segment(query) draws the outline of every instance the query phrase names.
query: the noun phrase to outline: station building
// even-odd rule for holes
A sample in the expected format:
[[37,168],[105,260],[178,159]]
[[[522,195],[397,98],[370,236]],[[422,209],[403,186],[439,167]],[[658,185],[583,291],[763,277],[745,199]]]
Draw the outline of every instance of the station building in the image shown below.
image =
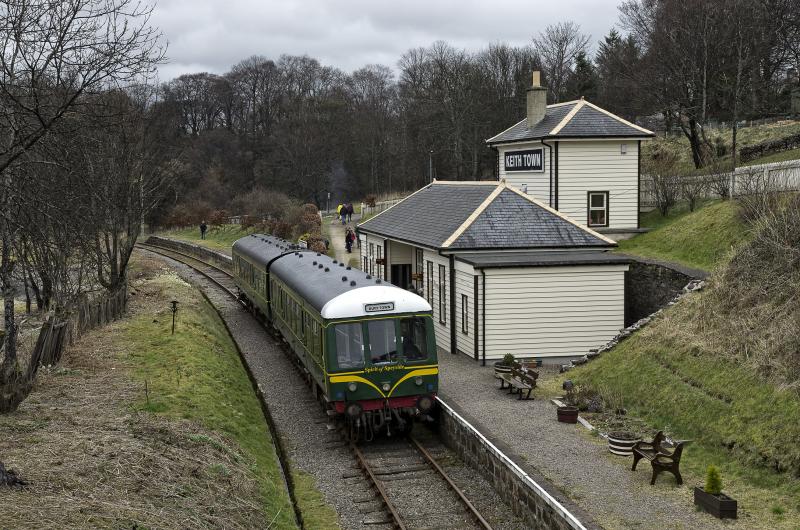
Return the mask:
[[539,72],[534,72],[532,85],[527,92],[527,112],[525,118],[485,142],[498,152],[498,178],[546,203],[553,208],[601,233],[619,239],[639,233],[640,150],[642,142],[652,138],[654,133],[609,112],[583,99],[550,105],[546,104],[546,89],[539,84]]
[[623,257],[606,252],[617,244],[611,239],[575,221],[507,182],[455,182],[435,181],[394,206],[359,225],[361,267],[370,274],[415,291],[427,299],[432,306],[437,343],[441,352],[463,353],[481,361],[501,359],[505,353],[557,362],[578,357],[610,340],[625,324],[624,278],[630,261]]

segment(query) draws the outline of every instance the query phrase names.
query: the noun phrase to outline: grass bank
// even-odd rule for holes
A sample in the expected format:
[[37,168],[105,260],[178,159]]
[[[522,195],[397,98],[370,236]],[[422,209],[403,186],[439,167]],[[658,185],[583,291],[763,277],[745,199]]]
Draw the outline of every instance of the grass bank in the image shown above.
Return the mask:
[[[213,431],[223,433],[236,441],[240,452],[245,455],[250,470],[258,483],[268,524],[274,518],[279,528],[293,527],[294,513],[284,487],[277,458],[261,408],[235,347],[218,315],[198,291],[172,274],[160,274],[149,281],[149,288],[156,290],[163,307],[157,309],[156,317],[146,314],[133,318],[124,329],[125,339],[130,346],[127,362],[135,379],[148,389],[133,405],[136,409],[170,417],[194,421]],[[171,314],[168,310],[168,300],[179,300],[179,309],[175,334],[171,335]],[[224,477],[227,472],[223,465],[210,464],[210,469]]]
[[800,528],[800,478],[789,472],[776,472],[777,463],[800,462],[800,398],[797,393],[769,383],[739,364],[725,360],[683,340],[675,339],[675,327],[683,325],[694,312],[682,302],[670,310],[650,327],[594,361],[569,372],[569,377],[579,385],[613,392],[631,415],[642,419],[654,429],[664,429],[676,438],[693,440],[685,451],[681,465],[687,497],[694,485],[702,485],[705,470],[709,464],[718,465],[723,475],[725,493],[739,500],[740,524],[747,528]]
[[656,210],[643,215],[641,221],[642,227],[651,228],[650,232],[619,242],[619,251],[640,256],[665,260],[709,271],[727,259],[732,248],[746,238],[746,226],[740,219],[735,201],[711,201],[700,206],[693,212],[689,212],[687,205],[681,204],[671,210],[665,218]]
[[157,232],[155,235],[157,235],[204,246],[230,254],[231,247],[234,242],[239,239],[254,232],[254,228],[246,229],[242,229],[240,225],[224,225],[217,227],[210,227],[206,235],[206,240],[201,239],[199,227],[175,229]]

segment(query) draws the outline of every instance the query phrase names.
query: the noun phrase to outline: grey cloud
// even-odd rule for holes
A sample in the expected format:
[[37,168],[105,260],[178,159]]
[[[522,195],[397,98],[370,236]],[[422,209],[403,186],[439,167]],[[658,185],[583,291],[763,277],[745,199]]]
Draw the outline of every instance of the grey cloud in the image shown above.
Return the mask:
[[169,63],[160,68],[160,79],[167,80],[183,73],[202,71],[224,73],[235,63],[251,55],[261,55],[276,58],[282,54],[306,54],[318,58],[322,63],[350,71],[369,63],[380,63],[394,67],[401,54],[410,48],[429,45],[436,40],[444,40],[460,48],[476,51],[492,42],[504,41],[517,45],[525,44],[547,25],[570,19],[581,25],[584,32],[591,34],[593,43],[601,39],[617,21],[617,0],[584,1],[570,0],[551,2],[515,0],[482,1],[462,0],[408,0],[401,2],[378,0],[237,0],[233,1],[205,0],[159,0],[151,21],[159,26],[169,42]]

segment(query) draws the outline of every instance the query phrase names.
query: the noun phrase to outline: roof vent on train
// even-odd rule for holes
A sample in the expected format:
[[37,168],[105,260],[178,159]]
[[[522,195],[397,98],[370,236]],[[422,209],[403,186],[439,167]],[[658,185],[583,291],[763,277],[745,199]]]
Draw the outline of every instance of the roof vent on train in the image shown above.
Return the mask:
[[323,264],[320,263],[318,266],[318,268],[322,269],[323,268]]
[[379,278],[377,279],[376,279],[375,283],[377,284],[381,284],[382,282],[380,278]]
[[315,266],[317,265],[317,261],[313,261],[312,265],[316,265]]
[[351,270],[352,268],[351,266],[347,266],[346,269],[347,270]]
[[344,263],[342,262],[340,262],[339,265],[340,267],[344,267]]
[[338,263],[336,259],[335,259],[331,262],[335,264]]
[[356,281],[354,280],[350,282],[351,287],[352,286],[355,286],[356,285]]
[[366,280],[367,278],[368,280],[372,278],[371,275],[367,274],[366,276]]
[[342,276],[342,281],[345,282],[347,281],[347,277],[346,276]]
[[327,267],[325,267],[324,271],[327,272],[328,272],[331,270]]

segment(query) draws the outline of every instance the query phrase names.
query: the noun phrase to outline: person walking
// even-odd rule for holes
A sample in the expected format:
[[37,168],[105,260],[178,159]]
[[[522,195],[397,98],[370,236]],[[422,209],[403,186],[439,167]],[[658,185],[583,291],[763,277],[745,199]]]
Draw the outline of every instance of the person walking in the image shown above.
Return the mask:
[[354,212],[354,208],[352,203],[348,203],[347,206],[347,221],[349,224],[352,220],[352,216]]
[[345,245],[347,253],[351,253],[352,247],[352,233],[349,227],[346,231],[345,236]]
[[341,220],[343,225],[344,224],[344,220],[342,212],[343,212],[344,206],[344,205],[340,203],[337,208],[337,219]]
[[201,240],[205,240],[206,239],[207,225],[205,220],[203,220],[200,225]]

